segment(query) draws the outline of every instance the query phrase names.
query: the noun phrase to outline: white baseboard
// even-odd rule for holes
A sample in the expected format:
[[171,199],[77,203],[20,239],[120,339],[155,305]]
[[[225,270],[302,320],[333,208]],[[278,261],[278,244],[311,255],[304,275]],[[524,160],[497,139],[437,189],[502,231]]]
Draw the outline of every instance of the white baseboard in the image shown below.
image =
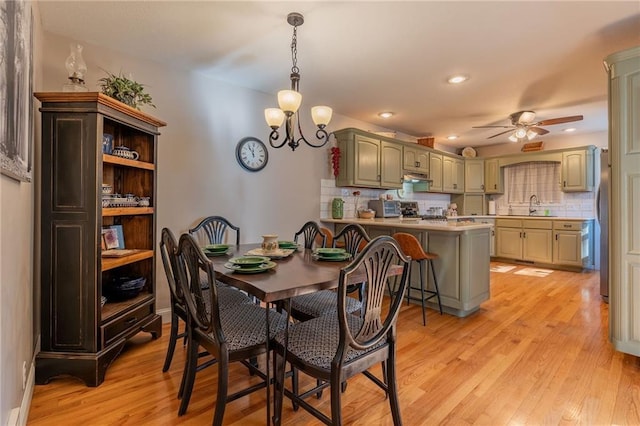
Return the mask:
[[[22,400],[20,407],[13,408],[10,413],[7,426],[26,426],[31,402],[33,395],[35,384],[35,357],[36,351],[30,364],[29,372],[27,378]],[[38,349],[39,351],[39,344]]]
[[156,313],[161,316],[162,320],[162,323],[170,323],[171,321],[171,309],[169,308],[166,308],[162,309],[156,310]]

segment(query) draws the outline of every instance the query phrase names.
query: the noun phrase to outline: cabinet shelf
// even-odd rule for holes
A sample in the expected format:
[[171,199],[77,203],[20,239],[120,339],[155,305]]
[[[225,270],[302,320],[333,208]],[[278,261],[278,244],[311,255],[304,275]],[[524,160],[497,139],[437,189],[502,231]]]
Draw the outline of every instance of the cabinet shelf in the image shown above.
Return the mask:
[[141,304],[153,298],[153,296],[149,293],[143,292],[134,297],[134,298],[122,301],[112,302],[107,301],[107,302],[102,308],[102,322],[105,323],[125,312],[133,307]]
[[155,164],[137,160],[126,159],[108,154],[103,154],[103,163],[107,163],[111,164],[131,167],[143,169],[148,170],[155,170]]
[[146,259],[153,258],[154,254],[154,250],[148,250],[136,249],[132,254],[120,257],[107,258],[105,257],[102,258],[102,272],[106,271],[122,266],[140,261]]
[[107,217],[120,216],[154,214],[154,207],[115,207],[113,208],[102,208],[102,216]]

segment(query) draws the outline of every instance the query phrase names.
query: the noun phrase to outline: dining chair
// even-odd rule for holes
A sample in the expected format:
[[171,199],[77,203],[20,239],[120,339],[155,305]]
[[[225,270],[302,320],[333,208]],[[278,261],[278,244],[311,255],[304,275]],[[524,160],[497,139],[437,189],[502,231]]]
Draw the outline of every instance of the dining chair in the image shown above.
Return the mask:
[[[215,284],[215,271],[212,263],[206,256],[194,238],[186,232],[180,238],[177,256],[179,280],[189,313],[189,321],[187,345],[188,368],[183,399],[191,395],[195,374],[194,367],[197,361],[199,348],[203,348],[217,359],[218,379],[213,424],[222,425],[226,404],[250,393],[266,387],[268,382],[268,376],[247,360],[267,353],[267,339],[272,339],[276,333],[285,329],[287,323],[286,316],[274,310],[269,310],[267,317],[267,309],[251,303],[236,306],[232,309],[221,309],[218,288]],[[244,389],[229,395],[228,391],[229,365],[233,362],[240,362],[262,380]],[[200,271],[205,271],[209,292],[202,289]],[[267,318],[269,319],[267,335]]]
[[[337,304],[338,300],[336,292],[331,290],[321,290],[316,292],[294,297],[291,300],[291,316],[298,321],[304,321],[324,315],[335,313],[337,309]],[[296,235],[304,234],[304,247],[309,249],[314,247],[314,242],[317,247],[318,236],[322,234],[321,240],[324,244],[320,247],[325,247],[327,235],[315,222],[307,222]],[[360,301],[350,297],[346,300],[347,306],[347,311],[351,313],[358,311],[361,307]],[[305,232],[305,229],[318,230],[315,232]],[[330,233],[329,229],[323,228]],[[333,236],[331,242],[334,243]]]
[[[360,224],[348,224],[334,236],[333,243],[333,247],[338,247],[339,243],[349,253],[355,258],[358,253],[362,251],[367,244],[371,239],[364,228]],[[352,293],[358,290],[358,299],[362,301],[361,286],[358,284],[351,284],[348,288],[348,293]]]
[[294,234],[294,242],[298,243],[298,237],[301,236],[303,237],[303,245],[305,249],[311,249],[315,246],[325,247],[326,243],[326,234],[323,233],[317,222],[313,221],[307,221],[302,227],[299,231]]
[[[187,341],[187,328],[189,323],[188,312],[182,287],[178,283],[180,278],[177,273],[179,260],[177,258],[178,244],[172,231],[166,227],[161,230],[160,252],[170,292],[171,321],[169,341],[162,372],[166,372],[170,368],[178,338]],[[216,281],[221,309],[232,309],[237,305],[253,303],[252,299],[243,293]],[[185,363],[182,380],[177,397],[182,398],[179,414],[184,413],[188,405],[189,397],[183,399],[185,382],[185,376],[188,369]],[[195,366],[194,371],[199,371],[214,363],[215,358]],[[202,293],[209,293],[209,286],[207,282],[201,283]],[[184,324],[184,332],[179,332],[179,325],[180,319]],[[209,355],[201,352],[200,356]]]
[[227,219],[221,216],[210,216],[205,218],[193,228],[189,229],[189,233],[202,245],[209,244],[220,244],[225,243],[225,236],[228,230],[230,229],[235,232],[236,239],[235,244],[239,246],[240,240],[240,228],[234,225]]
[[[410,257],[404,255],[396,241],[388,236],[379,236],[372,240],[356,257],[350,264],[341,269],[338,284],[338,307],[336,315],[325,315],[311,320],[290,325],[288,332],[282,331],[275,336],[276,354],[276,417],[281,419],[282,405],[284,395],[326,424],[342,425],[342,411],[341,396],[343,389],[343,382],[356,375],[362,373],[385,391],[389,399],[393,423],[400,426],[401,419],[396,380],[396,321],[403,299],[403,292],[408,284],[410,271]],[[319,380],[320,386],[301,394],[284,387],[284,366],[288,361],[293,368]],[[363,286],[363,316],[350,315],[346,308],[348,286],[351,281],[359,281],[366,277]],[[325,387],[330,387],[331,399],[331,413],[330,417],[304,400]],[[386,283],[395,274],[399,274],[399,290],[388,303],[383,306]],[[368,369],[379,362],[384,363],[382,380],[371,373]],[[402,267],[402,272],[392,272],[397,267]]]
[[[412,260],[418,263],[419,269],[419,273],[420,287],[415,287],[410,282],[406,295],[408,304],[412,300],[421,301],[423,325],[426,326],[426,310],[425,303],[431,299],[436,297],[438,304],[441,316],[443,312],[440,296],[440,294],[433,261],[439,257],[436,253],[426,252],[414,234],[402,233],[396,233],[392,236],[399,244],[404,253],[410,256]],[[427,289],[427,278],[423,276],[425,267],[431,269],[433,281],[434,290]],[[411,290],[420,291],[420,297],[411,296]]]

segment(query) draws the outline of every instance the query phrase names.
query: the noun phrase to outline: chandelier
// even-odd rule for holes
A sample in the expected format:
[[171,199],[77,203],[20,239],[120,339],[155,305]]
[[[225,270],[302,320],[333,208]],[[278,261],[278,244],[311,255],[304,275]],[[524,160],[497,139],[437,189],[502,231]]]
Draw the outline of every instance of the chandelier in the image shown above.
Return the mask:
[[[297,27],[304,23],[303,14],[293,12],[288,14],[287,22],[294,27],[291,45],[292,59],[292,65],[290,78],[291,82],[291,89],[278,91],[278,100],[279,108],[265,108],[265,120],[272,130],[269,137],[269,141],[272,147],[279,148],[287,144],[293,151],[303,142],[312,147],[319,148],[325,145],[329,139],[329,135],[325,129],[331,119],[332,109],[326,106],[314,106],[311,111],[313,121],[317,127],[316,136],[319,142],[315,143],[309,142],[303,135],[298,114],[298,110],[302,101],[302,96],[299,92],[300,73],[297,64]],[[278,130],[286,120],[284,140],[279,141],[280,135]],[[295,131],[296,124],[300,136],[296,138]]]

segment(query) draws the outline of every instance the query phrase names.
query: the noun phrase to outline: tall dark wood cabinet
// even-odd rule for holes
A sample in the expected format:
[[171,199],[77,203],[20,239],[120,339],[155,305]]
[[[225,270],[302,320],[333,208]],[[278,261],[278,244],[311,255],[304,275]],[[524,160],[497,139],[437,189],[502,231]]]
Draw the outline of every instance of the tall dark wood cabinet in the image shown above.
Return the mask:
[[[167,124],[98,92],[80,93],[34,93],[41,102],[42,126],[41,202],[41,350],[36,358],[36,383],[43,384],[58,375],[71,375],[82,380],[89,386],[98,386],[104,379],[106,370],[122,349],[127,339],[142,331],[151,333],[154,338],[161,336],[161,318],[156,313],[155,263],[156,231],[156,169],[158,128]],[[102,305],[101,298],[115,282],[126,277],[146,279],[141,292],[131,298],[113,298]],[[119,257],[103,257],[102,230],[120,224],[127,254]],[[110,184],[115,193],[150,197],[149,206],[114,205],[102,206],[102,184]],[[113,136],[113,147],[126,146],[140,154],[137,160],[102,153],[103,133]]]

